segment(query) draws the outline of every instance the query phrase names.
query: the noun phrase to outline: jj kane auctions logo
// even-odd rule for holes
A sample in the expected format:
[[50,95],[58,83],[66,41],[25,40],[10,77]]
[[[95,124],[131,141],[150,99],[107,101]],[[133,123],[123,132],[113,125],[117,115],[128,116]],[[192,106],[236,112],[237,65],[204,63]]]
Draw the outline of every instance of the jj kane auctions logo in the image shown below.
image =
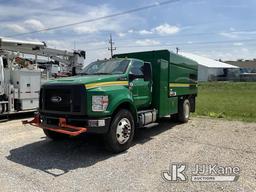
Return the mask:
[[169,170],[162,171],[162,177],[165,181],[176,182],[188,182],[189,178],[193,182],[233,182],[239,180],[240,168],[236,166],[232,167],[233,166],[221,166],[217,164],[209,165],[211,164],[196,164],[192,167],[192,171],[190,173],[191,177],[189,177],[188,178],[188,168],[187,164],[181,163],[172,163],[174,164],[170,164]]

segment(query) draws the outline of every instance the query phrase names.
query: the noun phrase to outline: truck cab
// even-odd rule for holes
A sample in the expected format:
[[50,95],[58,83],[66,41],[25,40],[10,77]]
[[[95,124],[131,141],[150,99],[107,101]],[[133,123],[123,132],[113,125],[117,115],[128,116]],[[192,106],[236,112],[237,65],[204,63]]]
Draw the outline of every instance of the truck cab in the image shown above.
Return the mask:
[[197,72],[197,63],[181,56],[171,53],[167,50],[159,51],[130,53],[119,55],[115,55],[113,59],[107,60],[98,60],[90,64],[83,69],[81,73],[74,77],[64,78],[50,81],[41,86],[40,94],[39,113],[31,124],[42,128],[47,136],[53,139],[59,139],[69,135],[75,136],[84,132],[104,134],[104,138],[107,149],[117,153],[128,149],[131,145],[135,128],[146,127],[152,127],[156,125],[159,118],[172,115],[182,122],[187,122],[189,118],[189,113],[195,109],[195,99],[197,92],[196,80]]

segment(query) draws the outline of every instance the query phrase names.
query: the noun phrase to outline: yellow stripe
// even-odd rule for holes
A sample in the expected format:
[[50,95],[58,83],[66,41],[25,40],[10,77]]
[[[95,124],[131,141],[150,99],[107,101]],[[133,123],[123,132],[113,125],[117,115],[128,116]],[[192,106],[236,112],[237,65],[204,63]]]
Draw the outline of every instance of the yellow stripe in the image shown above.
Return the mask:
[[178,83],[171,83],[170,82],[169,87],[190,87],[191,85],[195,85],[197,84],[192,84]]
[[110,81],[112,82],[107,82],[95,83],[87,84],[86,83],[85,88],[90,89],[98,87],[107,86],[117,85],[121,85],[128,86],[128,81]]

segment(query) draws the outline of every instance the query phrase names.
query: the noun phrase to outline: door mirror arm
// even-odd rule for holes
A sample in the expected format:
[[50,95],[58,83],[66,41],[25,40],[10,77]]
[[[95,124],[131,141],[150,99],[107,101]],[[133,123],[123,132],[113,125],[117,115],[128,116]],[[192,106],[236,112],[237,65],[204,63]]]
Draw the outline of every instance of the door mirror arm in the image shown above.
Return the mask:
[[129,81],[132,81],[138,78],[144,78],[144,76],[142,75],[138,75],[131,73],[129,73]]

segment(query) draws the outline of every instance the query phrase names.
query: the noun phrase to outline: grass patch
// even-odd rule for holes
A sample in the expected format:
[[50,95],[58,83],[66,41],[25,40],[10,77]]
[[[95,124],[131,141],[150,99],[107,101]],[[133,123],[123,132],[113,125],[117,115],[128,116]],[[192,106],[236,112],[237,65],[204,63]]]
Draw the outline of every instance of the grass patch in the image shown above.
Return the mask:
[[238,120],[250,122],[256,122],[256,82],[216,82],[212,83],[205,83],[199,84],[198,95],[196,105],[197,103],[195,115],[202,116],[207,116],[217,118],[224,118],[232,120]]

